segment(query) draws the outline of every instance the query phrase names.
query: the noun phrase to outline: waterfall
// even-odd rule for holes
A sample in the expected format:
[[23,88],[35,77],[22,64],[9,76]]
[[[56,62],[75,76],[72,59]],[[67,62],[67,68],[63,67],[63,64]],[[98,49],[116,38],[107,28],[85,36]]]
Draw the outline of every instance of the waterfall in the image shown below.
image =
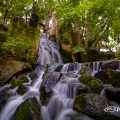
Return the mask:
[[99,71],[101,71],[101,63],[103,62],[91,62],[93,63],[89,63],[88,65],[92,71],[91,74],[94,75]]
[[[28,92],[27,92],[23,95],[22,96],[17,94],[14,95],[16,96],[11,96],[8,100],[6,104],[2,110],[0,114],[0,120],[11,120],[11,119],[15,112],[18,106],[22,103],[27,99],[33,97],[35,97],[37,99],[38,103],[40,102],[39,97],[39,89],[42,81],[42,77],[45,71],[45,66],[40,66],[42,67],[36,68],[36,70],[39,75],[38,79],[32,84],[31,83],[32,80],[27,76],[28,80],[29,80],[28,83],[24,83],[25,86],[26,84],[29,89]],[[60,55],[58,51],[59,47],[58,44],[55,43],[50,41],[49,39],[48,41],[48,36],[45,34],[41,34],[40,39],[40,45],[38,55],[38,63],[41,65],[43,65],[55,63],[62,63],[62,60]],[[0,87],[0,91],[5,88],[10,87],[10,85],[6,85],[1,88]],[[16,92],[18,90],[16,89],[12,90],[12,91]],[[10,92],[9,90],[8,92]]]
[[62,73],[66,73],[72,71],[76,72],[77,74],[80,70],[82,66],[83,68],[84,64],[80,63],[68,63],[64,65],[61,71]]
[[62,63],[62,59],[59,52],[58,53],[59,47],[59,45],[49,40],[47,35],[45,34],[41,34],[40,39],[40,45],[38,55],[38,63],[42,65],[50,64],[57,63]]
[[21,96],[17,94],[16,95],[9,98],[6,104],[2,110],[0,114],[0,120],[11,120],[11,119],[15,112],[18,106],[22,103],[27,99],[32,97],[36,97],[37,101],[39,97],[39,88],[42,81],[42,77],[44,73],[45,69],[42,65],[41,69],[42,70],[38,72],[40,73],[38,78],[33,85],[31,85],[28,87],[29,89],[27,93],[26,93],[22,96]]
[[[80,84],[78,79],[80,75],[79,74],[80,69],[85,65],[81,63],[68,63],[63,65],[62,62],[62,60],[59,51],[59,45],[49,40],[47,35],[45,34],[41,34],[40,37],[40,45],[38,53],[38,58],[37,62],[41,65],[39,66],[37,66],[35,70],[37,72],[38,76],[38,78],[36,80],[32,81],[28,74],[27,76],[28,80],[28,83],[24,83],[22,84],[28,88],[28,91],[23,95],[19,95],[17,92],[18,87],[17,87],[14,89],[7,91],[13,93],[11,97],[7,100],[7,102],[0,113],[0,120],[11,120],[17,108],[27,99],[35,97],[38,103],[40,104],[41,108],[40,115],[41,113],[42,119],[43,120],[73,120],[70,118],[78,113],[71,109],[72,108],[74,99],[77,93],[77,86]],[[48,101],[49,102],[44,105],[41,104],[40,97],[40,88],[42,88],[42,83],[46,82],[47,81],[43,81],[43,76],[45,72],[45,68],[47,64],[50,64],[52,66],[49,66],[48,70],[52,75],[47,80],[48,83],[44,83],[51,87],[52,85],[52,94]],[[96,64],[93,64],[92,70],[99,70],[99,64],[97,64],[97,69],[96,66],[95,68]],[[0,86],[0,91],[5,88],[9,88],[10,86],[11,85],[6,85],[1,88]],[[57,72],[53,71],[60,65],[62,65],[60,67],[61,69]],[[79,116],[82,120],[86,120],[86,117],[83,117],[86,115],[81,115],[81,117]],[[58,76],[58,79],[55,78]],[[59,76],[60,74],[60,78],[59,80]]]
[[[64,116],[62,115],[61,117],[62,112],[67,110],[71,108],[72,108],[73,103],[73,99],[76,91],[70,87],[70,83],[71,85],[73,81],[74,84],[74,82],[78,83],[79,82],[77,78],[71,78],[64,76],[62,77],[61,77],[60,81],[53,87],[53,91],[54,93],[50,100],[49,101],[48,105],[47,106],[43,106],[42,109],[42,114],[43,120],[63,120],[60,118]],[[43,116],[47,115],[46,114],[48,115],[47,118]]]

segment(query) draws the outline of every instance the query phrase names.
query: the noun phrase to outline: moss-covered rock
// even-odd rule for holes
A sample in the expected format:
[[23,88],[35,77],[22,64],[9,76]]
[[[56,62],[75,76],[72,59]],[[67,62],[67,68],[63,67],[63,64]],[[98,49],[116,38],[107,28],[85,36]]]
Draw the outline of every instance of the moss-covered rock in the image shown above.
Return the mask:
[[96,78],[101,80],[104,84],[112,84],[113,86],[120,87],[120,72],[119,71],[111,70],[104,70],[106,71],[101,71],[95,74],[95,76]]
[[83,66],[80,70],[80,75],[86,74],[90,75],[90,68],[87,66]]
[[92,80],[93,78],[94,80],[94,77],[88,74],[85,74],[81,75],[79,79],[80,81],[81,82],[85,84],[86,84]]
[[82,94],[76,97],[74,102],[73,109],[78,111],[81,112],[85,113],[91,116],[97,115],[97,116],[103,112],[104,108],[108,106],[109,105],[110,105],[108,101],[104,98],[98,95],[99,94],[94,94],[82,93]]
[[89,81],[87,85],[89,86],[92,91],[96,93],[100,93],[103,88],[103,85],[98,81],[94,79],[90,81],[90,83]]
[[81,112],[97,119],[98,120],[119,120],[120,118],[120,117],[119,117],[114,114],[107,112],[104,111],[105,108],[111,105],[109,101],[105,98],[98,95],[99,94],[94,94],[82,93],[82,94],[76,97],[73,105],[73,109],[79,112]]
[[32,98],[32,99],[27,100],[20,105],[17,109],[13,117],[13,120],[43,120],[41,119],[40,110],[40,106],[37,102],[36,99]]
[[30,109],[30,104],[28,100],[27,100],[21,104],[17,109],[14,115],[13,120],[31,120],[30,112],[29,107]]
[[17,93],[21,95],[25,94],[29,89],[28,87],[20,84],[17,90]]
[[28,80],[26,76],[24,75],[20,75],[18,78],[14,77],[12,78],[10,84],[11,82],[11,87],[13,88],[20,85],[25,82],[28,82]]

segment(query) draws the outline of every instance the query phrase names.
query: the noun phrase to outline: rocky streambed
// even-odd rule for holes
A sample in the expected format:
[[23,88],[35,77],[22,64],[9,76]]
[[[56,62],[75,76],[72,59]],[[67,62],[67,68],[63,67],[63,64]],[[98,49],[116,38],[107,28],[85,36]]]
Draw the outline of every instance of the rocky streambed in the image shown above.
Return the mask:
[[120,61],[103,61],[105,62],[81,63],[75,63],[59,64],[57,63],[50,65],[43,66],[39,65],[32,71],[27,68],[27,73],[24,68],[22,73],[18,70],[19,74],[15,73],[9,77],[5,77],[1,78],[0,93],[0,120],[15,120],[119,120],[120,118],[120,73],[119,69]]

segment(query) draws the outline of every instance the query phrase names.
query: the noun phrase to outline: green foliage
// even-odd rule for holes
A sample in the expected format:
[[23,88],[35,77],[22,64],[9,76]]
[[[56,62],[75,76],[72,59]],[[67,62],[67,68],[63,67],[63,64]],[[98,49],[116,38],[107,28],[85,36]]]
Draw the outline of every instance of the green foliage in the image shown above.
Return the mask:
[[85,54],[87,53],[87,52],[86,48],[82,47],[79,45],[76,46],[72,48],[72,52],[75,53],[81,52]]
[[[75,32],[79,33],[80,39],[79,38],[80,44],[76,44],[73,50],[74,53],[81,52],[81,51],[86,53],[85,48],[88,48],[97,49],[98,45],[102,43],[102,41],[109,42],[110,42],[109,36],[110,37],[115,41],[116,41],[120,38],[116,37],[119,35],[120,31],[120,24],[119,26],[120,20],[120,10],[119,8],[120,4],[120,0],[90,0],[74,1],[69,0],[65,1],[61,1],[56,8],[56,15],[58,19],[62,21],[61,23],[65,26],[64,24],[66,21],[70,23],[68,24],[71,24],[71,29]],[[111,47],[113,48],[112,45]],[[82,47],[81,45],[82,43]]]
[[3,46],[6,51],[10,51],[8,52],[11,53],[12,56],[18,57],[18,59],[22,59],[26,58],[29,59],[31,57],[32,58],[31,54],[33,49],[35,46],[34,40],[31,40],[29,37],[25,36],[19,35],[15,37],[9,37],[6,42],[4,42]]
[[5,42],[7,40],[7,36],[8,36],[7,32],[1,31],[0,32],[0,42]]

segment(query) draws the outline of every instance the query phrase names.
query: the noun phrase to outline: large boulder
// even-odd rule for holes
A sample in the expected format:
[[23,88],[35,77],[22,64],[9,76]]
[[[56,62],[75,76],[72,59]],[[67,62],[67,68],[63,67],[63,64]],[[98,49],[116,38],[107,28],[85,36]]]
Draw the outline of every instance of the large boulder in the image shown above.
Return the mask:
[[103,85],[97,80],[94,79],[89,82],[87,83],[89,84],[87,84],[92,91],[96,93],[100,93],[103,88]]
[[38,77],[38,73],[37,75],[36,71],[31,72],[28,76],[31,80],[36,80]]
[[24,95],[29,89],[30,88],[26,86],[21,84],[21,86],[20,84],[17,90],[17,93],[20,95]]
[[105,94],[108,99],[112,101],[114,101],[120,103],[120,88],[108,87],[106,87],[105,90]]
[[16,77],[20,77],[19,76],[27,73],[32,71],[32,70],[31,66],[23,66],[25,67],[15,70],[17,71],[12,72],[7,75],[6,75],[2,78],[3,80],[1,83],[1,85],[3,85],[11,82],[12,78]]
[[79,79],[81,83],[83,83],[87,85],[87,87],[88,85],[91,90],[91,92],[100,93],[103,88],[103,86],[101,82],[94,77],[88,74],[84,74],[82,75],[81,75]]
[[81,75],[79,79],[80,81],[81,82],[85,84],[86,84],[92,80],[94,79],[94,77],[88,74],[84,74],[82,75]]
[[35,98],[31,98],[33,99],[29,99],[24,102],[19,106],[14,114],[14,115],[12,120],[43,120],[41,119],[40,110],[40,106],[37,102]]
[[60,79],[61,75],[59,72],[56,72],[52,73],[47,73],[43,79],[42,84],[41,82],[40,92],[40,96],[41,102],[42,104],[46,104],[48,101],[48,100],[52,93],[52,88],[57,84]]
[[106,61],[101,64],[101,69],[104,70],[110,69],[115,70],[119,69],[119,67],[120,61],[113,61],[109,60],[111,61]]
[[100,80],[105,84],[112,84],[114,86],[120,87],[120,72],[119,71],[111,70],[106,70],[104,71],[99,71],[99,72],[95,74],[95,77]]
[[105,112],[105,108],[106,108],[111,105],[109,101],[105,98],[100,96],[97,94],[92,94],[84,93],[76,97],[73,105],[73,109],[79,112],[81,112],[90,116],[97,119],[98,120],[119,120],[120,118],[120,116],[118,116],[108,112]]

